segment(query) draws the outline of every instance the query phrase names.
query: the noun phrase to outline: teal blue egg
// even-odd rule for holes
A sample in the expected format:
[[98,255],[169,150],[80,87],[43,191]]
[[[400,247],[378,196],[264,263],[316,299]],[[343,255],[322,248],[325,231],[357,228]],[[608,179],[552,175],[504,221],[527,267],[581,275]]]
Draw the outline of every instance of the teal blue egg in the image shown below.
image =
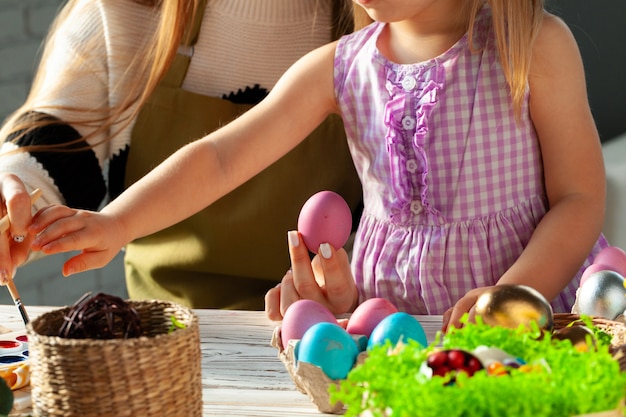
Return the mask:
[[386,317],[376,326],[372,332],[368,342],[368,350],[377,345],[383,345],[388,339],[394,346],[400,341],[407,344],[409,340],[414,340],[422,346],[427,347],[428,343],[424,329],[417,319],[413,316],[404,312],[397,312]]
[[319,367],[331,379],[335,380],[340,379],[344,379],[355,364],[359,350],[354,339],[347,331],[337,324],[325,322],[320,322],[310,327],[305,333],[299,343],[296,360],[300,362],[305,362]]

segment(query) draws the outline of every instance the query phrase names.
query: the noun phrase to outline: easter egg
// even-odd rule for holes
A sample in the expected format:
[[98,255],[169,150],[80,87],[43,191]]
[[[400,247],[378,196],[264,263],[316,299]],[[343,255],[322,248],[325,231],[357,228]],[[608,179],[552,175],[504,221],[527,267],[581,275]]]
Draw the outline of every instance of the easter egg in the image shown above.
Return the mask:
[[612,270],[610,266],[602,264],[596,263],[594,263],[590,265],[583,271],[579,285],[579,287],[583,285],[586,281],[593,273],[606,270]]
[[481,317],[484,323],[494,326],[498,326],[510,328],[516,328],[523,324],[527,327],[530,322],[535,321],[541,329],[551,330],[554,324],[553,309],[543,295],[531,287],[523,285],[499,285],[490,288],[481,294],[478,298],[475,305],[475,314]]
[[315,324],[322,322],[337,323],[336,317],[323,305],[313,300],[303,299],[295,302],[289,306],[284,315],[280,328],[282,345],[286,347],[289,341],[293,339],[301,339],[306,331]]
[[490,346],[481,345],[476,347],[472,352],[475,357],[477,357],[484,367],[486,367],[494,363],[505,363],[509,364],[521,362],[521,360],[511,355],[505,351],[496,347]]
[[337,193],[330,191],[321,191],[310,197],[305,203],[301,209],[298,220],[298,229],[306,246],[311,252],[316,253],[321,243],[328,243],[336,249],[343,247],[347,241],[350,235],[352,227],[352,217],[350,208],[344,199]]
[[360,334],[369,337],[374,328],[386,317],[399,311],[397,309],[393,304],[387,300],[382,298],[371,298],[366,300],[357,307],[349,318],[346,329],[351,334]]
[[383,345],[388,339],[394,347],[399,342],[408,343],[408,340],[414,340],[422,346],[427,347],[428,343],[424,329],[417,319],[413,316],[404,312],[397,312],[387,316],[379,322],[377,326],[372,331],[369,339],[367,348],[368,350],[377,345]]
[[608,271],[604,270],[591,274],[579,289],[577,299],[578,313],[585,315],[595,316],[613,320],[620,315],[626,310],[626,288],[624,288],[624,277],[615,271]]
[[296,360],[300,362],[305,362],[319,367],[331,379],[335,380],[340,379],[344,379],[355,364],[359,350],[356,343],[350,334],[338,324],[322,322],[314,325],[306,331],[299,343]]
[[469,376],[473,376],[475,372],[476,372],[484,368],[479,359],[469,352],[458,349],[448,349],[446,350],[439,350],[432,353],[427,357],[426,364],[431,370],[433,376],[439,376],[443,377],[451,373],[457,374],[460,372],[464,372]]
[[568,326],[555,331],[553,334],[553,338],[559,340],[569,340],[574,348],[581,352],[585,352],[596,346],[596,337],[592,330],[584,326],[577,326]]
[[620,248],[615,246],[610,246],[603,249],[598,253],[594,259],[593,264],[599,264],[606,265],[608,268],[607,269],[618,273],[624,277],[626,274],[626,252]]

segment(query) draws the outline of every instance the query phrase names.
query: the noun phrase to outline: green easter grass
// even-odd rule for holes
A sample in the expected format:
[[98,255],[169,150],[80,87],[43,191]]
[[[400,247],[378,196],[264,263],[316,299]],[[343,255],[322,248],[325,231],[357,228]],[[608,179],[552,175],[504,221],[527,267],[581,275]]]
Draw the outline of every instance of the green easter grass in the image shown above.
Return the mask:
[[[452,329],[442,338],[440,333],[435,341],[425,349],[413,341],[389,355],[391,344],[372,349],[363,364],[354,368],[338,387],[330,385],[331,401],[341,401],[347,408],[345,416],[357,416],[366,410],[374,417],[449,417],[500,416],[534,417],[541,416],[564,417],[616,409],[626,394],[626,373],[620,372],[619,365],[609,352],[610,336],[593,327],[590,320],[584,319],[597,336],[597,350],[584,353],[577,351],[570,342],[553,339],[549,334],[538,340],[542,332],[536,327],[529,331],[523,328],[511,329],[486,325],[479,321],[475,324],[466,324],[462,329]],[[441,347],[471,350],[481,345],[494,346],[522,359],[536,368],[530,373],[514,369],[506,376],[490,376],[483,370],[471,377],[461,374],[452,385],[445,385],[449,378],[434,377],[429,379],[418,371],[429,353]]]

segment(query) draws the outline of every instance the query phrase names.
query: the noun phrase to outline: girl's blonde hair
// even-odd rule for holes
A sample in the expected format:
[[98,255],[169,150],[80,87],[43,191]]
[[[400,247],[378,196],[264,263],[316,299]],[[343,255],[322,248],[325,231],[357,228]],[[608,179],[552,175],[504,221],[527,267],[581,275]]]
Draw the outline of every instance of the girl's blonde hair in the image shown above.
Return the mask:
[[[530,68],[533,42],[541,24],[544,12],[544,0],[466,0],[466,10],[468,21],[468,31],[471,46],[475,18],[486,1],[492,9],[492,20],[501,64],[507,81],[516,115],[519,117],[526,92],[528,75]],[[360,6],[354,5],[354,15],[355,29],[360,29],[373,21]]]

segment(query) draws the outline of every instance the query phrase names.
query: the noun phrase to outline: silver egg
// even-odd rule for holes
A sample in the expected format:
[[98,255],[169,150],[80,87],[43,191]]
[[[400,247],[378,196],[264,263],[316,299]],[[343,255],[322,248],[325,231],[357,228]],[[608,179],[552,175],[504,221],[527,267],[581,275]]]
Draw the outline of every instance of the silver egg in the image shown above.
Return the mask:
[[484,323],[494,326],[499,326],[511,328],[517,328],[521,324],[528,326],[530,322],[535,321],[540,329],[551,330],[554,324],[554,320],[552,307],[541,293],[531,287],[523,285],[498,285],[490,288],[479,296],[475,305],[475,315],[481,317]]
[[616,272],[608,270],[594,272],[586,280],[579,290],[577,303],[579,314],[594,316],[613,320],[626,311],[626,289],[624,286],[624,277]]

